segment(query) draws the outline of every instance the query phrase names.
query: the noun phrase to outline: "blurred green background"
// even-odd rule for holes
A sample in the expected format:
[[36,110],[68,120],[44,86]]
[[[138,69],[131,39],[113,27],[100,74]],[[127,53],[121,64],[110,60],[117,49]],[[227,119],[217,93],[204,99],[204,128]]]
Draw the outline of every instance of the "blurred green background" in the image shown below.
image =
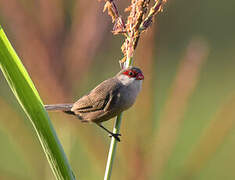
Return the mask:
[[[154,180],[206,180],[235,179],[234,165],[235,161],[235,132],[234,128],[235,120],[235,36],[234,11],[235,1],[231,0],[224,2],[217,0],[169,0],[163,11],[157,18],[154,24],[142,37],[136,52],[134,64],[143,70],[145,77],[142,91],[134,107],[124,113],[121,130],[122,136],[122,142],[118,146],[112,177],[113,180],[141,180],[145,179]],[[0,23],[27,69],[45,104],[56,103],[73,102],[103,80],[119,72],[118,60],[122,58],[120,47],[123,41],[122,36],[113,36],[110,32],[112,28],[111,20],[106,13],[102,13],[103,2],[79,0],[0,0]],[[31,125],[17,103],[2,74],[0,76],[0,180],[25,180],[54,179],[45,156]],[[105,132],[91,124],[83,124],[75,118],[62,113],[50,113],[51,118],[74,172],[78,179],[94,180],[103,179],[108,152],[110,139]],[[121,13],[125,17],[123,10],[130,2],[119,0],[117,4]],[[105,123],[108,128],[112,128],[113,121]]]

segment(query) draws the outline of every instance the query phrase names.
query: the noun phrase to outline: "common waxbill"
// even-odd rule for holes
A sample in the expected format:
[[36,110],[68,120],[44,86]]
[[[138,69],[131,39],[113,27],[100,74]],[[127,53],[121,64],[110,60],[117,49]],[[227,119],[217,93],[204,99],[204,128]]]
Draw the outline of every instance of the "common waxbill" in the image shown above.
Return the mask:
[[104,127],[101,123],[110,119],[116,116],[131,107],[134,103],[138,94],[141,89],[142,81],[144,78],[142,71],[136,67],[131,67],[122,70],[113,77],[106,80],[101,83],[87,94],[82,97],[74,103],[68,104],[63,104],[45,105],[46,110],[51,111],[60,111],[77,116],[82,122],[91,122],[95,123],[106,131],[112,136],[116,138],[120,142],[119,135],[121,134],[115,134],[110,131]]

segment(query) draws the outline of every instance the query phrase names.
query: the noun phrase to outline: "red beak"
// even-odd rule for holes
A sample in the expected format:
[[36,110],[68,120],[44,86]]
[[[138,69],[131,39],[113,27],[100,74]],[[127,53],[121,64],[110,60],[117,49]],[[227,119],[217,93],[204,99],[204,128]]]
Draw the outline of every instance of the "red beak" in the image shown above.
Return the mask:
[[137,77],[136,75],[136,80],[143,80],[144,79],[144,75],[142,73],[138,73]]

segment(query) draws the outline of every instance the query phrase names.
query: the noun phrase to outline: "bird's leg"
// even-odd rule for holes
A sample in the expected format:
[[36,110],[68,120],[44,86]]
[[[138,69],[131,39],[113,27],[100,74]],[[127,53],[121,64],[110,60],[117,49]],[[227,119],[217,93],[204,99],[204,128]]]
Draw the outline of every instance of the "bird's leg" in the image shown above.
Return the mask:
[[120,138],[117,136],[121,136],[121,134],[116,133],[116,134],[112,132],[105,128],[102,124],[98,123],[96,123],[96,124],[107,132],[109,133],[110,137],[114,137],[116,140],[120,142]]

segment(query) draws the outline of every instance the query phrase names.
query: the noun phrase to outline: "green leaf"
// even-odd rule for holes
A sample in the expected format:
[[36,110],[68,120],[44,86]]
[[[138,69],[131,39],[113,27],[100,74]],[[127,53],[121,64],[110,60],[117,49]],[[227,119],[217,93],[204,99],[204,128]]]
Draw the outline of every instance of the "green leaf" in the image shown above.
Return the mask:
[[11,89],[24,111],[27,115],[33,126],[38,136],[40,142],[55,176],[59,180],[65,179],[68,180],[74,180],[75,178],[72,171],[64,152],[62,147],[58,139],[55,131],[52,125],[47,113],[44,108],[42,101],[34,85],[22,63],[6,36],[1,26],[0,27],[0,67]]

